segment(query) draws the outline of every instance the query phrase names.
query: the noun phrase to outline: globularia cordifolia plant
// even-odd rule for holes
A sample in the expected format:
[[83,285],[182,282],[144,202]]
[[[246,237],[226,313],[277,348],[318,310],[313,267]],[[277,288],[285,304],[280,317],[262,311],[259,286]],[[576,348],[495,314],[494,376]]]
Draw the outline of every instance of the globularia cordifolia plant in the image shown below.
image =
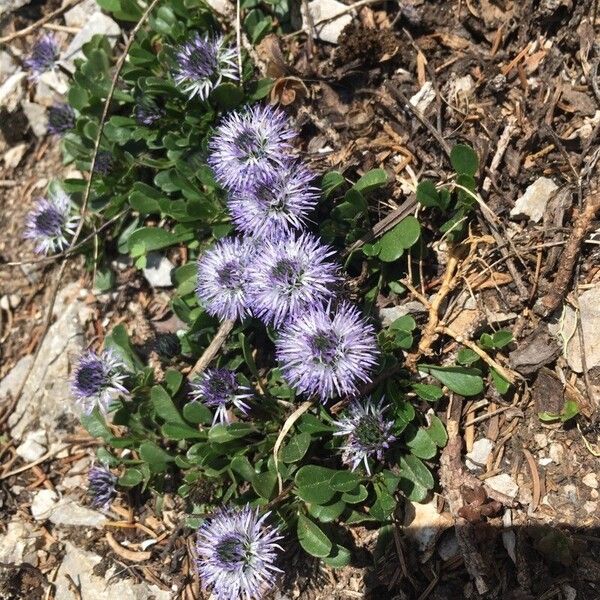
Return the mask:
[[[87,179],[67,179],[51,189],[62,189],[31,209],[24,234],[33,240],[37,252],[53,254],[74,243],[76,219],[83,219],[81,250],[95,267],[95,288],[108,292],[116,283],[111,266],[116,252],[129,256],[137,269],[145,268],[150,253],[169,253],[175,264],[171,308],[181,326],[141,345],[119,324],[104,338],[104,349],[84,354],[74,368],[71,390],[85,427],[104,442],[97,455],[100,464],[89,472],[94,505],[109,508],[118,491],[140,486],[159,499],[174,489],[184,502],[190,531],[197,530],[198,569],[202,583],[220,599],[259,599],[274,583],[286,560],[280,547],[296,539],[304,551],[335,567],[351,562],[345,529],[358,525],[386,527],[401,497],[422,502],[435,484],[427,464],[447,440],[442,422],[425,408],[445,396],[442,387],[416,378],[403,367],[404,354],[413,347],[419,327],[409,314],[382,326],[374,309],[378,297],[392,302],[404,293],[405,261],[425,252],[419,221],[411,215],[380,237],[367,242],[381,198],[389,203],[386,171],[377,168],[364,173],[328,171],[319,179],[305,162],[304,142],[289,113],[266,102],[274,81],[257,78],[244,51],[240,74],[237,50],[201,0],[171,0],[152,14],[132,43],[100,135],[100,118],[111,82],[116,57],[106,39],[97,36],[83,47],[84,59],[77,59],[68,94],[51,113],[52,133],[60,136],[65,162],[88,174],[95,161],[86,213],[78,215]],[[458,235],[472,204],[462,190],[421,182],[416,197],[436,217],[452,213],[443,225],[449,239]],[[458,393],[475,396],[483,390],[482,366],[471,356],[458,356],[466,362],[449,368],[423,364],[418,368]],[[53,68],[59,51],[52,38],[41,38],[27,63],[33,75]],[[457,169],[462,188],[475,188],[472,154],[464,153]],[[199,372],[192,368],[219,332],[223,342],[217,355]],[[142,9],[136,3],[117,3],[116,18],[140,19]],[[100,223],[107,224],[96,252],[91,234]],[[257,42],[262,32],[247,22],[251,39]],[[150,352],[158,354],[161,369],[150,367]],[[489,336],[493,349],[502,341]]]

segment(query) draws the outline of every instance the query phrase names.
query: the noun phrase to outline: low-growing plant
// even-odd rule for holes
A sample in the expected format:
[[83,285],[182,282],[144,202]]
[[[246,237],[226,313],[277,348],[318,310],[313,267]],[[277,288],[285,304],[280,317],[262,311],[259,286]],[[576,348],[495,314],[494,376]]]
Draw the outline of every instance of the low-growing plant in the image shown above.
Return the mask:
[[[221,562],[231,561],[240,539],[226,540],[230,553],[214,554],[210,547],[211,526],[240,528],[240,512],[214,512],[220,506],[239,507],[254,536],[263,536],[264,512],[271,512],[268,522],[286,536],[296,536],[303,550],[337,568],[351,561],[345,528],[358,524],[382,527],[392,520],[400,498],[423,502],[436,486],[429,466],[448,439],[442,422],[428,407],[449,391],[472,397],[483,392],[486,365],[472,348],[459,351],[456,366],[417,364],[417,374],[403,363],[419,337],[419,326],[408,314],[381,328],[373,312],[379,294],[404,295],[407,262],[427,253],[420,221],[411,214],[374,242],[355,245],[371,230],[375,202],[388,188],[387,172],[377,168],[353,178],[339,172],[324,173],[320,188],[294,148],[295,133],[283,111],[262,104],[274,82],[253,77],[253,67],[244,53],[241,64],[230,39],[218,37],[219,24],[201,0],[171,0],[153,13],[132,44],[113,95],[110,91],[115,58],[105,38],[97,37],[83,47],[85,58],[77,61],[68,95],[69,109],[56,107],[53,133],[62,134],[63,159],[88,172],[99,142],[88,205],[82,215],[86,234],[109,223],[96,250],[92,239],[81,247],[96,272],[95,287],[104,292],[115,284],[110,264],[116,252],[130,256],[137,269],[146,267],[149,254],[178,246],[185,261],[173,272],[172,310],[185,325],[168,339],[157,335],[156,346],[163,365],[157,372],[134,345],[123,325],[116,326],[104,340],[104,351],[83,356],[74,373],[73,390],[83,409],[82,421],[90,434],[105,441],[96,454],[102,465],[89,476],[97,505],[107,505],[116,491],[139,487],[152,493],[159,511],[164,493],[176,493],[185,500],[189,527],[203,526],[199,551],[208,582]],[[456,179],[441,187],[425,180],[419,184],[416,199],[444,222],[438,227],[451,243],[459,244],[475,201],[477,157],[470,147],[458,144],[451,153]],[[59,252],[74,229],[74,208],[61,203],[34,212],[28,235],[44,242],[38,250]],[[119,19],[137,21],[143,10],[131,0],[102,0],[101,5]],[[86,179],[70,179],[55,185],[76,207],[85,193]],[[481,335],[479,347],[492,352],[511,342],[508,332]],[[195,364],[219,334],[222,345],[212,364]],[[269,565],[280,534],[270,530],[264,536]],[[491,379],[500,393],[508,391],[508,382],[492,368]],[[242,591],[230,581],[227,593],[259,594],[259,582]],[[257,25],[251,40],[259,39],[269,27]],[[106,123],[101,119],[107,99],[111,103]],[[286,2],[278,2],[272,10],[287,12]],[[442,387],[426,381],[426,374],[440,381]],[[353,277],[365,264],[365,275]]]

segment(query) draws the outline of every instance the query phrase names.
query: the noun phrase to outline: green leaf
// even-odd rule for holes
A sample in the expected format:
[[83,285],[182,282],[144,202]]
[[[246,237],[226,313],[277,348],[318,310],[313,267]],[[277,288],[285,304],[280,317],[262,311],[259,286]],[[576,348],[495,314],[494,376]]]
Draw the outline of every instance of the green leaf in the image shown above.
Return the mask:
[[239,106],[243,102],[244,96],[243,90],[238,86],[232,83],[226,82],[221,84],[213,90],[210,97],[223,111],[228,111]]
[[124,487],[133,487],[137,485],[143,481],[143,474],[138,469],[134,468],[128,468],[118,480],[118,485]]
[[171,423],[176,423],[186,425],[183,419],[170,396],[162,386],[156,385],[151,390],[150,396],[154,408],[157,414],[165,421]]
[[286,463],[293,463],[302,459],[306,453],[310,444],[311,440],[310,434],[303,432],[293,436],[281,451],[281,459]]
[[448,440],[448,436],[445,428],[441,420],[436,416],[434,415],[430,417],[430,422],[429,426],[426,430],[431,439],[437,446],[441,448],[445,446]]
[[412,430],[412,436],[406,438],[406,444],[413,454],[418,457],[424,459],[430,459],[434,457],[437,452],[437,447],[426,430],[422,428]]
[[430,402],[435,402],[439,400],[443,397],[443,390],[439,387],[434,385],[428,384],[414,383],[416,384],[412,384],[412,388],[419,397],[424,400]]
[[297,488],[297,495],[306,502],[321,504],[327,503],[335,495],[335,491],[330,484],[331,480],[337,471],[314,465],[307,465],[300,468],[296,474],[295,481]]
[[421,502],[426,498],[428,490],[432,489],[434,485],[433,476],[420,459],[412,455],[408,455],[400,459],[400,472],[401,478],[398,486],[409,499],[417,502]]
[[476,153],[470,146],[463,144],[457,144],[452,149],[450,155],[450,161],[455,171],[459,174],[474,176],[478,169],[479,161]]
[[133,349],[131,345],[127,331],[123,324],[115,326],[110,333],[105,339],[104,346],[113,350],[126,365],[130,369],[134,371],[145,367]]
[[259,496],[268,500],[272,498],[274,494],[277,481],[277,475],[271,471],[266,471],[266,472],[255,474],[252,481],[252,485],[255,491]]
[[330,555],[322,558],[323,562],[334,568],[341,568],[347,566],[351,561],[351,552],[345,547],[334,542]]
[[566,400],[560,415],[561,422],[565,422],[579,414],[579,408],[577,403],[573,400]]
[[336,171],[330,171],[325,174],[322,179],[321,184],[321,189],[323,190],[323,194],[326,199],[330,197],[333,192],[345,183],[345,179],[341,173]]
[[110,440],[113,436],[113,433],[107,425],[104,417],[96,406],[90,414],[83,413],[80,418],[82,424],[92,437],[101,438],[106,441]]
[[211,427],[208,438],[211,443],[225,443],[248,436],[255,431],[253,425],[245,423],[233,423],[229,425],[221,424],[217,424]]
[[196,401],[191,401],[183,407],[183,417],[189,422],[195,424],[211,424],[212,422],[213,416],[210,410],[203,404]]
[[492,381],[495,387],[500,394],[505,394],[509,391],[510,387],[510,382],[505,379],[500,375],[496,369],[490,367],[490,373]]
[[513,341],[513,336],[511,332],[507,330],[502,330],[495,332],[492,336],[492,340],[495,348],[500,349],[504,347]]
[[418,365],[418,369],[430,374],[441,382],[454,392],[463,396],[473,396],[481,393],[485,387],[481,373],[478,369],[463,367],[440,367],[433,365]]
[[342,493],[341,499],[345,502],[349,504],[357,504],[364,501],[368,496],[368,491],[364,485],[360,484],[357,488],[349,492]]
[[396,500],[389,492],[386,487],[377,484],[375,487],[377,497],[375,503],[371,506],[370,515],[381,522],[388,520],[396,507]]
[[311,520],[301,514],[298,516],[297,533],[300,544],[305,551],[309,554],[316,557],[323,558],[328,556],[332,549],[332,543],[324,532]]
[[442,208],[442,203],[438,192],[434,183],[429,180],[424,180],[418,184],[416,192],[416,199],[422,206],[431,207]]
[[236,473],[240,475],[246,481],[250,482],[254,479],[255,475],[254,469],[246,456],[238,455],[233,458],[231,462],[231,469]]
[[168,422],[162,425],[161,430],[162,434],[168,439],[177,440],[205,438],[207,434],[191,427],[183,422],[178,422],[172,423]]
[[307,414],[302,416],[302,417],[298,423],[298,427],[301,431],[306,432],[312,434],[317,434],[329,432],[333,431],[335,429],[333,427],[325,423],[315,416],[310,414]]
[[385,262],[392,262],[401,257],[405,249],[409,248],[416,243],[420,236],[421,230],[418,220],[414,216],[409,215],[383,236],[380,241],[381,249],[378,257]]
[[180,372],[173,369],[169,369],[165,375],[165,381],[169,394],[172,395],[176,394],[180,389],[183,382],[183,376]]
[[457,355],[457,362],[465,366],[470,366],[474,364],[480,360],[480,358],[478,354],[469,348],[461,348]]
[[389,327],[393,330],[412,331],[416,328],[416,322],[412,316],[407,314],[408,315],[404,315],[393,321]]
[[129,238],[128,243],[128,247],[130,252],[133,257],[138,257],[143,255],[152,250],[156,250],[178,244],[184,241],[190,241],[194,235],[186,234],[177,235],[161,228],[155,227],[142,227],[133,232]]
[[373,169],[364,174],[354,185],[354,189],[364,194],[368,193],[373,190],[386,184],[388,179],[386,172],[382,169],[376,168],[378,169]]
[[270,78],[262,78],[264,79],[254,80],[248,83],[246,87],[247,91],[247,100],[252,101],[257,101],[262,99],[268,96],[274,84],[274,80]]
[[146,462],[153,473],[159,473],[165,471],[169,462],[173,462],[174,458],[155,444],[151,442],[143,442],[139,448],[140,457]]
[[346,503],[341,500],[325,505],[311,504],[308,508],[310,515],[322,522],[325,523],[331,522],[337,519],[344,511],[346,507]]
[[349,492],[355,489],[360,484],[360,477],[356,473],[349,471],[337,471],[333,476],[330,482],[331,487],[336,491],[343,492]]

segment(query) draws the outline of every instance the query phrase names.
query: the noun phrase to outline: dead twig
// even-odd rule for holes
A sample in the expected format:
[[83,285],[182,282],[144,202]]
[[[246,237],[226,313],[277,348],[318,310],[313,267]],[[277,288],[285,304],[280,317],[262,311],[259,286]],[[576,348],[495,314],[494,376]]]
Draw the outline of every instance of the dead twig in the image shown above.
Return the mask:
[[198,360],[187,376],[190,381],[192,379],[197,375],[204,371],[216,355],[222,346],[235,325],[235,321],[231,320],[224,320],[221,324],[215,336]]
[[6,44],[18,38],[32,33],[47,23],[68,10],[78,4],[82,0],[71,0],[60,7],[46,15],[31,25],[21,30],[0,38],[0,44]]
[[579,214],[576,219],[570,236],[566,246],[561,256],[556,275],[549,292],[539,300],[534,309],[537,314],[544,317],[549,315],[557,309],[566,295],[579,254],[581,245],[585,237],[591,230],[593,220],[600,211],[600,191],[597,190],[590,195],[583,210]]

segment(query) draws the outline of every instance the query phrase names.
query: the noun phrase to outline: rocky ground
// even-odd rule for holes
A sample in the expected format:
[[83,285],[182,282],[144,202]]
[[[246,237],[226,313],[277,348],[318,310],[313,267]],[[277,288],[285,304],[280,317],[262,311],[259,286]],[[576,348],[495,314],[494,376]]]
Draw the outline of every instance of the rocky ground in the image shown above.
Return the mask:
[[[385,231],[384,217],[398,210],[424,175],[441,181],[450,176],[443,142],[468,141],[481,156],[481,213],[473,224],[474,258],[448,299],[443,321],[466,339],[476,339],[481,331],[500,327],[511,329],[516,342],[496,358],[521,377],[513,397],[501,397],[490,388],[479,401],[454,401],[438,408],[453,435],[439,466],[440,487],[428,505],[407,505],[397,519],[392,547],[373,567],[376,532],[356,529],[356,564],[341,571],[322,570],[292,548],[287,553],[291,572],[277,598],[379,598],[452,600],[461,598],[552,599],[600,599],[600,443],[598,420],[600,397],[600,280],[596,211],[590,217],[580,244],[568,252],[582,213],[598,188],[597,165],[600,155],[599,27],[597,2],[572,0],[447,2],[421,1],[357,3],[357,10],[319,25],[339,3],[314,0],[312,28],[317,43],[307,44],[305,36],[269,37],[256,49],[261,68],[279,81],[273,97],[289,107],[306,134],[306,150],[331,168],[383,166],[396,178],[390,198],[381,199],[379,233]],[[156,268],[141,274],[115,256],[116,290],[105,295],[92,290],[91,277],[78,259],[70,261],[57,298],[49,331],[42,335],[58,265],[48,263],[5,264],[31,259],[31,248],[21,240],[24,215],[50,179],[69,175],[54,139],[48,137],[45,110],[66,86],[60,75],[34,84],[27,81],[21,62],[35,34],[19,37],[0,49],[0,262],[0,599],[202,598],[193,569],[193,549],[182,535],[180,505],[168,497],[159,519],[145,498],[120,497],[106,514],[89,508],[85,479],[98,442],[79,427],[67,385],[74,357],[122,321],[141,346],[147,334],[169,319],[169,257],[157,256]],[[69,61],[93,32],[104,32],[117,44],[122,36],[119,25],[86,0],[51,22]],[[382,297],[377,302],[383,322],[408,313],[424,324],[427,311],[421,300],[437,291],[446,267],[443,247],[437,247],[436,261],[414,266],[427,272],[421,297]],[[11,35],[58,7],[58,2],[0,2],[0,35]],[[564,423],[541,421],[539,413],[559,413],[575,403],[580,414]],[[449,339],[436,350],[440,362],[454,357],[458,345]],[[542,308],[555,291],[560,294],[559,309],[548,314]],[[574,282],[567,270],[570,251],[577,257]]]

